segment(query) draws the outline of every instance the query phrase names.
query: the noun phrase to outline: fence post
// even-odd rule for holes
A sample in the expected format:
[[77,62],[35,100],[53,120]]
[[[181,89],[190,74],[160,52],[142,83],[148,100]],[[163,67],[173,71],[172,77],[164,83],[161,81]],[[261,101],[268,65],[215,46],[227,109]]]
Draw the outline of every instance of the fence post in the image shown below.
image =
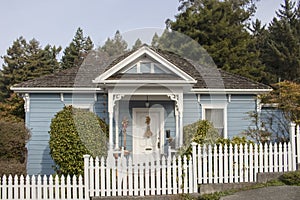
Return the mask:
[[90,190],[89,185],[90,187],[89,182],[89,161],[90,155],[86,155],[82,156],[84,157],[84,189],[85,187],[84,193],[85,199],[87,200],[91,199],[89,197],[89,192]]
[[297,170],[300,170],[299,167],[300,169],[300,127],[298,124],[296,127],[296,140],[297,156]]
[[290,123],[290,138],[292,153],[292,170],[295,171],[296,169],[296,147],[295,143],[296,145],[295,140],[295,130],[296,124],[294,123]]
[[[193,192],[196,193],[198,192],[198,187],[197,182],[198,184],[198,179],[197,174],[198,176],[197,169],[197,143],[193,142],[192,143],[192,154],[193,174],[192,172],[193,176]],[[200,156],[199,154],[198,156]]]

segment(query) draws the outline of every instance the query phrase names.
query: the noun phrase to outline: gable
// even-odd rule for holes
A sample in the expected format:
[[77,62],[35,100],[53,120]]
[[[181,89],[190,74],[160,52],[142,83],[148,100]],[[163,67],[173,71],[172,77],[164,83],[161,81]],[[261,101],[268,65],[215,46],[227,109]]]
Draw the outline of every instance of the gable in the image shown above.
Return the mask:
[[92,81],[95,83],[116,83],[114,82],[122,83],[122,82],[126,83],[130,82],[134,83],[136,81],[140,83],[142,82],[157,83],[165,82],[166,83],[170,82],[175,83],[196,83],[197,81],[178,67],[148,47],[144,46],[139,49],[131,54],[130,55],[114,65],[102,74]]

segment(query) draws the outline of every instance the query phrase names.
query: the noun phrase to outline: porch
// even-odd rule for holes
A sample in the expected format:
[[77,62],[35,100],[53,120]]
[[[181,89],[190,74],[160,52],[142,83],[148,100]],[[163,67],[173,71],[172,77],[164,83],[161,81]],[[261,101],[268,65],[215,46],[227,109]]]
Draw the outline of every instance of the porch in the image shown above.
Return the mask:
[[125,151],[125,154],[130,154],[133,156],[133,160],[138,160],[137,156],[144,158],[145,156],[166,155],[171,152],[175,152],[183,143],[183,93],[176,91],[176,93],[167,89],[161,88],[154,91],[144,88],[137,89],[139,90],[123,92],[125,91],[108,91],[108,105],[109,127],[114,127],[109,129],[109,153],[117,154],[120,155],[122,147]]

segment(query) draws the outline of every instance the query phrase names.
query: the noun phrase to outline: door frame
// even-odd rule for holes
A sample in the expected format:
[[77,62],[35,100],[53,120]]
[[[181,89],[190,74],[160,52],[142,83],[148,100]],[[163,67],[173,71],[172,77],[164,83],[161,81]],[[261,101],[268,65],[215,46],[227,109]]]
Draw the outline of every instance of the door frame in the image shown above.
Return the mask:
[[[165,123],[164,122],[164,108],[132,108],[132,115],[133,113],[132,122],[132,139],[133,141],[135,137],[134,137],[136,126],[135,122],[136,124],[137,113],[140,112],[147,112],[151,111],[154,112],[158,112],[160,116],[160,133],[159,137],[160,147],[158,152],[161,154],[165,153],[164,152],[164,143],[165,139],[164,128]],[[134,140],[133,142],[132,140],[132,154],[136,153],[135,152]]]

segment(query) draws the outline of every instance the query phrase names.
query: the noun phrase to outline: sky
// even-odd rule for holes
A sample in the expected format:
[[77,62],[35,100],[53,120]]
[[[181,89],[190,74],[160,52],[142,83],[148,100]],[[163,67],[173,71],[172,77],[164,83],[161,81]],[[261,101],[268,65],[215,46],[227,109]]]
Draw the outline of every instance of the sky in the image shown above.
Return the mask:
[[[136,30],[164,30],[166,19],[173,19],[178,11],[179,0],[46,0],[2,0],[0,8],[0,56],[5,55],[7,50],[18,37],[23,36],[27,41],[34,38],[40,42],[43,47],[48,44],[60,46],[64,49],[71,41],[78,27],[82,28],[85,36],[90,36],[96,46],[103,45],[106,39],[114,36],[116,30],[120,30],[121,34],[137,37],[138,36],[130,33],[141,33]],[[260,19],[264,23],[269,23],[275,15],[275,11],[280,7],[284,0],[261,0],[257,4],[258,7],[256,17]],[[1,66],[3,62],[1,58],[0,62]]]

